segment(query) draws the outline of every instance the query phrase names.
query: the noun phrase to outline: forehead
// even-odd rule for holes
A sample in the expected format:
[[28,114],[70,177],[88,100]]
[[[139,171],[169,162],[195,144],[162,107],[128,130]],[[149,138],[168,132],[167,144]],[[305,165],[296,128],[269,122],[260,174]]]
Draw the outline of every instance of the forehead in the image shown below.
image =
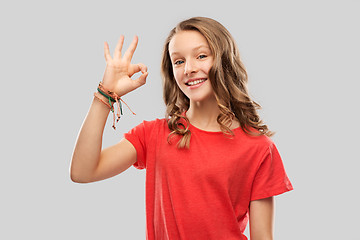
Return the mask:
[[210,49],[209,45],[206,39],[200,32],[192,30],[189,30],[185,31],[181,31],[179,32],[174,35],[169,43],[169,54],[179,53],[191,51],[196,50],[200,48],[206,48]]

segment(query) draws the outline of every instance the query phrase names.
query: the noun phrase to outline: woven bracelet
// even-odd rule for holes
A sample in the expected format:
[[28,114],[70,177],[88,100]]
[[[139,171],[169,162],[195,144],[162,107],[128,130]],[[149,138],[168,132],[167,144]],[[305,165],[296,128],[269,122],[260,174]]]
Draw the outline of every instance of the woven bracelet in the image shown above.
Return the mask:
[[116,102],[116,100],[110,96],[105,93],[98,87],[97,89],[100,94],[107,98],[112,102]]
[[[97,89],[100,94],[108,99],[110,108],[113,113],[113,128],[116,129],[115,125],[115,121],[118,122],[120,118],[121,115],[123,115],[122,104],[123,102],[133,114],[136,115],[130,108],[116,93],[109,90],[104,87],[100,81],[98,88]],[[112,103],[117,103],[117,111],[116,116],[117,114],[117,118],[115,118],[115,113],[114,108],[112,105]],[[101,99],[96,96],[98,99],[102,101]]]

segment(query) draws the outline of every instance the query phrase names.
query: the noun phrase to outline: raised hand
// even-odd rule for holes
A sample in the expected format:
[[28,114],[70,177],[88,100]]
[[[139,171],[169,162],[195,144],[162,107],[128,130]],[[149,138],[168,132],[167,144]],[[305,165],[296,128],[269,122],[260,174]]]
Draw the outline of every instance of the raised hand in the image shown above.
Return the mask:
[[[122,57],[122,49],[124,40],[124,36],[120,36],[119,40],[114,51],[113,57],[111,57],[108,43],[106,41],[104,44],[104,51],[106,63],[106,67],[102,83],[104,87],[118,94],[120,97],[131,91],[132,91],[146,83],[146,79],[148,75],[147,68],[144,64],[140,63],[136,64],[132,64],[131,60],[137,46],[138,40],[137,36],[134,37],[132,42],[129,47],[126,51]],[[130,78],[136,73],[141,71],[142,75],[138,78],[134,80]]]

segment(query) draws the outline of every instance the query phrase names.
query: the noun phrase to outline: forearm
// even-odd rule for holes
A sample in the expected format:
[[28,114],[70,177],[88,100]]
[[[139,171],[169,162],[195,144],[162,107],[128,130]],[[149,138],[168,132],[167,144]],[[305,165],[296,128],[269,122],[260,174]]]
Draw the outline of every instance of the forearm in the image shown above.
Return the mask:
[[98,99],[94,98],[88,113],[84,121],[79,133],[73,153],[70,173],[71,175],[71,179],[76,182],[89,182],[97,167],[99,162],[102,144],[103,133],[106,122],[110,109],[103,103]]
[[273,240],[274,215],[274,197],[270,197],[268,198],[251,201],[250,206],[250,240]]

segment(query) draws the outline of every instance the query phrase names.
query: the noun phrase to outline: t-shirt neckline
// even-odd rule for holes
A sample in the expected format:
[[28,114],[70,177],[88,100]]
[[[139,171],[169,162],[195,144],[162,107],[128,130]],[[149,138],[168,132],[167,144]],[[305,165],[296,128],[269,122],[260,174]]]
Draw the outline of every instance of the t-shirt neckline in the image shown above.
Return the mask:
[[[221,131],[210,131],[199,128],[190,123],[190,120],[189,122],[189,129],[193,129],[197,131],[211,134],[223,134],[223,132]],[[235,131],[237,131],[242,128],[241,127],[240,125],[239,127],[232,129],[233,133]]]
[[[202,129],[197,127],[190,123],[192,122],[188,121],[189,123],[189,129],[191,129],[191,128],[197,131],[210,134],[223,134],[223,132],[221,131],[210,131]],[[237,131],[242,128],[241,127],[241,126],[238,127],[231,130],[234,132]],[[188,111],[185,111],[181,114],[186,117],[186,112]]]

